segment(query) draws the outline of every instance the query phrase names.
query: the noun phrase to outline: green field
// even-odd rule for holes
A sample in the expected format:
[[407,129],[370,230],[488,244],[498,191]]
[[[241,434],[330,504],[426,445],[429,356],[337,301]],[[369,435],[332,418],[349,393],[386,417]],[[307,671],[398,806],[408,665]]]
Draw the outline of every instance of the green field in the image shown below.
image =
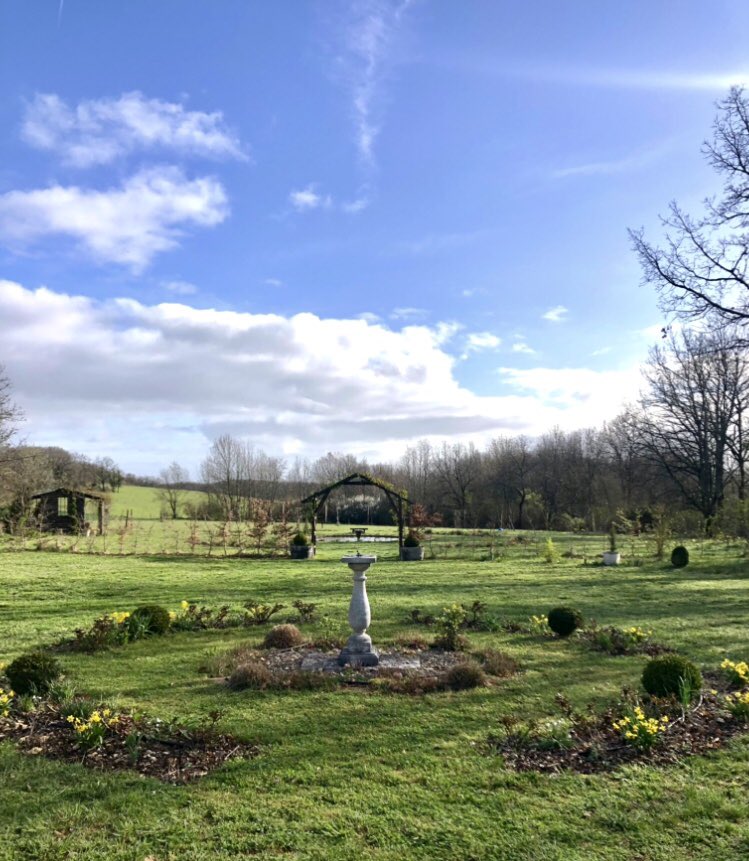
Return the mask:
[[[126,774],[108,774],[18,754],[10,743],[0,746],[0,859],[123,859],[224,859],[244,857],[303,859],[565,859],[665,859],[737,859],[749,857],[749,741],[742,738],[721,752],[662,768],[638,766],[598,776],[516,774],[481,746],[502,715],[543,716],[554,713],[554,695],[561,690],[577,705],[610,702],[624,685],[637,686],[644,657],[612,657],[586,650],[578,643],[507,633],[471,634],[472,646],[495,645],[521,661],[524,673],[486,689],[412,697],[355,691],[231,693],[205,678],[198,669],[206,657],[247,639],[260,644],[262,628],[168,635],[95,655],[64,655],[65,669],[83,691],[152,715],[192,722],[220,709],[220,728],[262,745],[257,759],[233,762],[196,784],[181,788]],[[379,645],[410,629],[403,619],[414,606],[433,613],[453,601],[485,600],[494,614],[519,621],[559,603],[572,604],[604,624],[651,626],[657,639],[677,647],[705,667],[715,667],[725,655],[748,658],[747,564],[738,545],[693,544],[691,566],[679,571],[645,556],[651,549],[642,541],[634,563],[607,570],[588,561],[601,550],[602,537],[555,536],[561,549],[573,547],[577,557],[547,565],[535,545],[517,545],[505,534],[493,562],[444,558],[411,565],[382,558],[371,571],[372,636]],[[7,551],[0,555],[1,661],[66,634],[99,614],[154,600],[174,609],[184,599],[216,604],[246,600],[313,601],[344,630],[350,583],[348,570],[337,561],[348,545],[328,544],[315,561],[141,557]],[[473,557],[475,536],[446,536],[443,541]]]
[[[148,521],[159,520],[162,511],[165,507],[160,498],[158,489],[153,487],[146,487],[131,485],[124,485],[116,492],[111,494],[110,515],[114,522],[125,516],[127,512],[132,512],[137,520]],[[204,493],[197,491],[181,491],[180,501],[196,503],[205,497]]]

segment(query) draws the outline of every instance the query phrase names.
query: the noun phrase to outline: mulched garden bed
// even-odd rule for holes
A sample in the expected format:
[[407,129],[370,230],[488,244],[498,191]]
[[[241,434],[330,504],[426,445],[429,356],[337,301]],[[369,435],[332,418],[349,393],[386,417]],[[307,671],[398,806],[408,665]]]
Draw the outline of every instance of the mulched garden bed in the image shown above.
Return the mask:
[[[91,768],[109,771],[131,771],[169,783],[182,784],[201,778],[233,759],[255,757],[260,750],[257,746],[208,730],[179,728],[122,714],[118,716],[118,723],[109,730],[101,745],[88,751],[82,751],[77,742],[74,731],[56,706],[43,702],[36,710],[26,713],[16,712],[0,720],[0,741],[13,741],[21,752],[69,762],[77,762]],[[127,742],[137,736],[137,748]]]
[[510,722],[505,732],[490,735],[487,741],[488,752],[500,755],[507,767],[517,771],[532,771],[544,773],[557,773],[568,771],[585,774],[609,772],[623,765],[634,764],[663,765],[673,764],[687,756],[707,753],[722,748],[733,738],[747,731],[747,725],[733,718],[719,703],[719,695],[711,692],[706,694],[685,714],[675,705],[660,712],[670,714],[671,720],[668,729],[651,748],[644,750],[627,743],[612,725],[621,715],[621,709],[612,709],[601,715],[573,715],[571,719],[569,747],[553,746],[528,737],[525,732],[519,732]]

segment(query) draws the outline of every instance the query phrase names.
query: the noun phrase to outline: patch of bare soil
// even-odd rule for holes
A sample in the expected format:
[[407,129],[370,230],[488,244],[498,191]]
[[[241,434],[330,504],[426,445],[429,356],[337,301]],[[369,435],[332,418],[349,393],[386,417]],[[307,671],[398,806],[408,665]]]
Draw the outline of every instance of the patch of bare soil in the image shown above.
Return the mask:
[[[733,738],[747,731],[746,725],[735,719],[722,705],[721,693],[711,691],[703,695],[696,704],[687,710],[680,709],[674,702],[656,704],[658,714],[670,716],[668,727],[650,748],[642,749],[627,743],[613,725],[622,715],[621,705],[602,714],[568,714],[569,729],[567,738],[559,739],[507,720],[502,730],[489,736],[487,742],[489,752],[501,755],[506,765],[513,770],[552,773],[570,771],[586,774],[609,772],[623,765],[638,763],[657,765],[673,764],[687,756],[703,754],[722,748]],[[652,713],[656,701],[644,705]]]
[[169,783],[186,783],[203,777],[232,759],[255,757],[259,751],[257,746],[208,729],[187,729],[120,714],[117,724],[109,729],[101,744],[88,751],[82,750],[74,730],[54,705],[43,703],[36,710],[26,713],[16,712],[0,720],[0,741],[12,740],[23,753],[71,762],[78,762],[91,768],[109,771],[128,770]]

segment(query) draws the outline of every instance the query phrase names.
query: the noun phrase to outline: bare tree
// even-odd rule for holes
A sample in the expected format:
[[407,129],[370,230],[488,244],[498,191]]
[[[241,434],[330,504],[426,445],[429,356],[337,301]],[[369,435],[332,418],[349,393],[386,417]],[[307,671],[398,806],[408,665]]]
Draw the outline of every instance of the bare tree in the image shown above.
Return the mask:
[[11,385],[9,380],[2,365],[0,365],[0,451],[8,446],[16,432],[16,425],[22,418],[22,413],[12,400],[11,391]]
[[[524,511],[531,485],[532,455],[530,443],[527,437],[521,436],[513,438],[498,438],[491,441],[486,455],[489,468],[489,479],[494,491],[502,500],[502,510],[498,514],[497,520],[501,523],[506,522],[516,528],[522,528]],[[507,518],[503,516],[506,510]]]
[[481,456],[473,444],[468,445],[443,443],[442,447],[435,453],[434,462],[435,472],[448,505],[453,511],[456,526],[468,526],[472,499],[472,493],[481,475]]
[[642,230],[629,232],[642,268],[644,282],[655,287],[659,294],[663,309],[683,319],[692,320],[708,316],[723,325],[749,322],[749,192],[749,101],[742,87],[734,87],[718,107],[720,112],[715,120],[712,141],[705,142],[702,152],[723,181],[722,196],[704,201],[704,213],[697,217],[690,216],[674,201],[662,223],[666,230],[665,243],[661,248],[646,241]]
[[186,494],[185,485],[189,480],[189,472],[176,461],[160,471],[159,476],[159,486],[158,493],[159,497],[173,519],[178,519],[179,511]]
[[732,433],[746,396],[749,366],[743,351],[735,346],[735,339],[730,331],[707,334],[696,334],[685,331],[679,336],[671,334],[667,347],[652,348],[645,371],[647,390],[642,397],[641,438],[644,452],[665,471],[678,488],[685,502],[705,517],[707,529],[723,502],[729,477],[728,466]]

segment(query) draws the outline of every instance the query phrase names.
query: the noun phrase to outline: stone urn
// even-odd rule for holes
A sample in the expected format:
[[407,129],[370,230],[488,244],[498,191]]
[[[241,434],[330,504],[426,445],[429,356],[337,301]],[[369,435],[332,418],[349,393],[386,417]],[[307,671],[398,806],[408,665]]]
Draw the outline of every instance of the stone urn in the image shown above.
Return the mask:
[[315,549],[314,545],[299,545],[291,544],[289,546],[291,559],[297,559],[297,560],[313,558],[315,554]]
[[420,546],[403,546],[400,550],[400,561],[422,561],[424,558],[424,548]]
[[338,657],[338,665],[343,666],[362,667],[377,666],[379,662],[379,655],[372,645],[371,637],[366,633],[371,621],[371,614],[366,587],[366,572],[377,559],[376,555],[357,555],[345,556],[340,560],[348,565],[353,573],[353,587],[348,614],[348,620],[353,632]]
[[615,566],[620,564],[621,558],[621,554],[616,551],[608,551],[603,553],[603,562],[604,566]]

